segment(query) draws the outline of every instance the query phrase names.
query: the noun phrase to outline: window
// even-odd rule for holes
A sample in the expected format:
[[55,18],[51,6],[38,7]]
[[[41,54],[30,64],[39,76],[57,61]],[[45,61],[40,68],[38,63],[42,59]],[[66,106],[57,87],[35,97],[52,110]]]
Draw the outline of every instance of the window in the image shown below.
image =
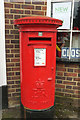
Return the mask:
[[76,60],[78,59],[79,61],[80,55],[80,0],[47,0],[48,4],[47,5],[47,16],[52,17],[57,19],[61,19],[63,22],[63,23],[62,27],[60,27],[58,28],[57,39],[57,44],[56,42],[57,46],[56,44],[57,48],[57,57],[62,58],[69,60]]

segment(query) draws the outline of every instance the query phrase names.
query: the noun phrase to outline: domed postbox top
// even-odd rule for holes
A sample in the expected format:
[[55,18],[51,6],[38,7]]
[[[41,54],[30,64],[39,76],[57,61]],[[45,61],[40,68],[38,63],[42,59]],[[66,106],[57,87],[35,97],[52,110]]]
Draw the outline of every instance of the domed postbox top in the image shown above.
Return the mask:
[[62,26],[62,23],[64,23],[60,20],[49,17],[46,17],[42,16],[44,17],[38,16],[32,16],[30,17],[26,17],[14,20],[14,24],[16,25],[20,25],[33,24],[42,24],[47,25],[45,24],[49,25],[53,25]]

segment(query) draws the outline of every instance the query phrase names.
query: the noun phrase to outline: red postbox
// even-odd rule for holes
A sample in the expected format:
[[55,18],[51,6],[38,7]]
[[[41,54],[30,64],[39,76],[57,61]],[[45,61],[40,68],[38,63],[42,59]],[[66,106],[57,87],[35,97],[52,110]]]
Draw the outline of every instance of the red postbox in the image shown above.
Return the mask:
[[26,109],[37,110],[44,110],[54,106],[55,90],[55,78],[56,60],[56,42],[57,28],[62,25],[62,21],[57,19],[55,19],[48,17],[42,17],[38,16],[40,17],[27,17],[15,20],[13,24],[18,25],[19,29],[20,37],[20,66],[21,84],[21,101],[24,107],[26,107]]

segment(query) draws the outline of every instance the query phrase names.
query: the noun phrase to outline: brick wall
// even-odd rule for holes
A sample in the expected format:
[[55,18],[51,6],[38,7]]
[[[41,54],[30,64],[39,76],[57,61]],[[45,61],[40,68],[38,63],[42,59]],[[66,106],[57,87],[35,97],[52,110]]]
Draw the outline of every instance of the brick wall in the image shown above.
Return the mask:
[[[6,27],[5,25],[6,31],[5,29],[6,35],[6,58],[7,74],[8,92],[8,106],[10,107],[15,106],[20,104],[20,66],[19,43],[19,37],[18,28],[13,24],[13,20],[16,19],[28,16],[32,16],[36,15],[45,16],[46,14],[46,0],[5,0],[5,21]],[[56,80],[56,98],[59,98],[55,100],[58,102],[56,103],[62,103],[63,98],[64,100],[65,101],[71,104],[72,101],[74,105],[74,103],[75,101],[80,99],[80,65],[77,63],[69,63],[57,62]],[[74,102],[73,101],[71,100],[75,100],[74,101]]]
[[6,34],[5,39],[6,37],[6,58],[7,74],[8,91],[8,106],[10,107],[15,106],[20,104],[20,63],[19,46],[19,37],[18,28],[13,24],[13,20],[16,19],[28,16],[35,16],[33,15],[38,16],[36,15],[45,16],[46,14],[46,0],[5,0],[5,25],[6,23],[5,27],[6,31],[5,29]]
[[[78,107],[80,106],[79,101],[80,103],[79,99],[80,101],[80,64],[78,63],[69,63],[57,62],[57,66],[56,77],[56,97],[59,97],[57,98],[61,97],[62,99],[67,98],[68,98],[73,100],[73,106],[78,106]],[[65,101],[67,102],[66,99]]]

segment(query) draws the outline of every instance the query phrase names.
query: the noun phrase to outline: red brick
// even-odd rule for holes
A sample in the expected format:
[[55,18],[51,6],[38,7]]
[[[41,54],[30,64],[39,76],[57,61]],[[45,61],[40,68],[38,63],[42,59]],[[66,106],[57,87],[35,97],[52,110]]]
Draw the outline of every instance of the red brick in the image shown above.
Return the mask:
[[15,35],[15,39],[19,39],[19,35]]
[[5,13],[9,13],[9,9],[5,9]]
[[41,10],[41,6],[36,6],[36,10]]
[[68,69],[68,72],[73,72],[73,69]]
[[8,24],[9,24],[9,20],[5,20],[5,23]]
[[15,45],[15,48],[19,48],[19,45]]
[[78,68],[78,65],[77,64],[73,64],[69,63],[71,64],[65,64],[65,67],[76,68]]
[[6,35],[5,38],[8,39],[14,39],[14,35]]
[[21,60],[19,59],[11,59],[11,62],[19,62]]
[[14,84],[14,81],[9,81],[6,83],[10,84]]
[[65,93],[66,98],[67,97],[71,97],[71,94]]
[[74,93],[74,90],[64,89],[63,88],[63,92],[72,93]]
[[10,53],[10,50],[6,50],[6,53]]
[[14,74],[14,72],[11,72],[7,73],[7,76],[13,76]]
[[5,43],[10,43],[10,40],[6,40]]
[[65,77],[57,76],[56,75],[56,79],[66,80],[65,79]]
[[66,89],[72,89],[72,86],[66,86]]
[[16,66],[20,66],[20,63],[16,63]]
[[80,73],[80,69],[75,69],[74,72]]
[[13,29],[13,25],[5,25],[5,29]]
[[63,76],[63,72],[57,72],[58,77],[59,76]]
[[20,57],[20,54],[15,54],[15,57]]
[[15,81],[15,84],[20,84],[20,81]]
[[12,68],[12,71],[19,71],[21,69],[19,68]]
[[32,11],[32,14],[37,15],[44,15],[44,12],[42,11]]
[[76,94],[80,94],[80,91],[78,90],[75,91]]
[[14,19],[19,19],[20,17],[20,15],[14,15]]
[[18,10],[12,9],[11,8],[10,13],[22,14],[23,14],[23,10]]
[[22,8],[25,9],[34,9],[34,6],[32,5],[22,5]]
[[47,10],[47,6],[42,6],[42,10]]
[[7,77],[7,80],[12,80],[11,77]]
[[19,29],[17,25],[16,26],[15,24],[14,29],[20,30]]
[[7,67],[11,67],[14,66],[14,63],[7,63]]
[[19,53],[19,50],[18,49],[15,49],[11,50],[11,53]]
[[64,93],[58,92],[55,93],[57,94],[55,95],[64,96]]
[[80,86],[80,82],[79,82],[76,84]]
[[20,79],[20,76],[16,76],[11,78],[13,79],[11,80],[16,80]]
[[20,92],[21,90],[20,89],[16,89],[16,92]]
[[16,72],[16,75],[20,75],[20,72]]
[[27,14],[25,15],[20,16],[22,17],[30,17],[32,15]]
[[13,20],[10,20],[10,24],[13,24],[14,23]]
[[19,33],[18,30],[11,30],[10,33],[13,34],[18,34]]
[[65,88],[65,85],[59,84],[54,85],[58,88]]
[[13,4],[9,3],[5,3],[4,6],[9,8],[13,8]]
[[57,67],[57,71],[66,71],[66,69],[65,68]]
[[56,91],[61,91],[61,88],[56,88],[55,87]]
[[57,80],[57,83],[62,83],[62,80]]
[[6,48],[13,48],[13,45],[6,45]]
[[67,77],[67,81],[68,80],[72,81],[72,77]]
[[5,18],[12,19],[13,19],[13,15],[6,14],[5,17]]
[[80,90],[80,86],[73,86],[73,90],[74,89]]
[[11,43],[18,43],[19,45],[19,40],[11,40]]
[[80,98],[80,95],[70,95],[75,98]]
[[30,11],[29,10],[25,10],[25,14],[30,14]]
[[80,81],[80,78],[74,78],[74,81]]
[[12,88],[20,88],[20,85],[12,85]]
[[5,30],[5,34],[9,34],[9,30]]
[[15,8],[20,8],[20,5],[19,4],[15,4]]
[[64,73],[64,76],[68,76],[77,77],[77,73]]
[[70,85],[76,85],[76,82],[75,82],[63,81],[63,84]]
[[65,67],[65,64],[61,63],[63,64],[57,64],[57,67]]
[[10,62],[10,59],[6,59],[6,62]]
[[13,54],[7,54],[6,57],[11,58],[13,57]]

